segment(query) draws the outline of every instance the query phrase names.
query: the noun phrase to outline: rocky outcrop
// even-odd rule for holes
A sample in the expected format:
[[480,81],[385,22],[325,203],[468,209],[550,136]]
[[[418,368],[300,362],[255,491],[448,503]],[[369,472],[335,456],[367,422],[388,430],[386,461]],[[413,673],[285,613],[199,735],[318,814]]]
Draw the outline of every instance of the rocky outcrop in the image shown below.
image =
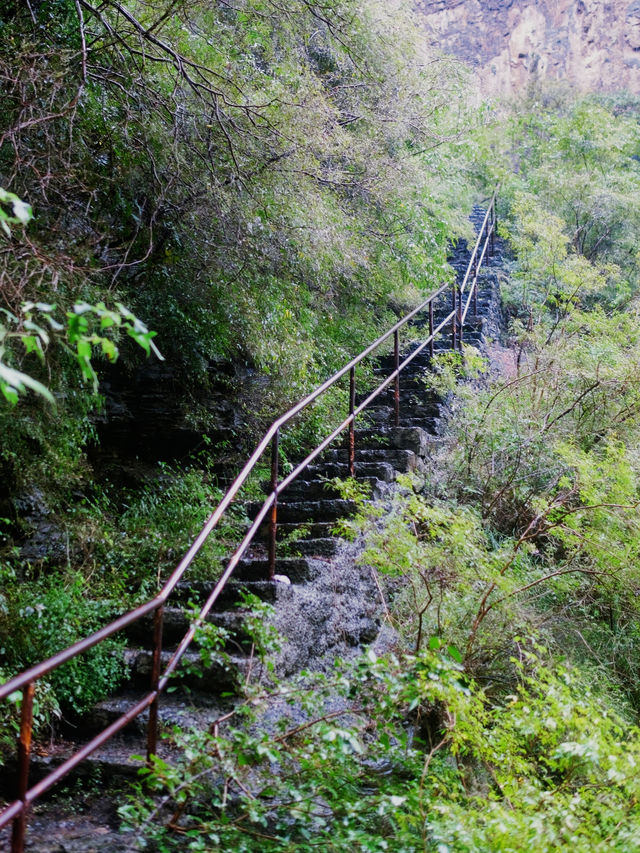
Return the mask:
[[479,77],[482,92],[484,96],[513,94],[533,79],[547,78],[567,81],[584,91],[611,91],[624,89],[640,94],[640,0],[506,0],[417,0],[416,7],[423,16],[429,41],[440,49],[461,59],[472,67]]

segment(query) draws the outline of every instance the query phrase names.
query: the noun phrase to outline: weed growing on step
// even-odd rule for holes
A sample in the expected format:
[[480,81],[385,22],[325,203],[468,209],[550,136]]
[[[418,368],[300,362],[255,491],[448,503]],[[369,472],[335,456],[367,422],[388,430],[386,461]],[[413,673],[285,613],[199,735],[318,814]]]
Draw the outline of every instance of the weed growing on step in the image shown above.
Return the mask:
[[261,663],[271,671],[274,667],[269,657],[280,651],[282,639],[273,623],[275,608],[246,589],[240,592],[240,601],[237,605],[243,613],[243,629],[251,641],[250,656],[257,656]]
[[463,352],[449,351],[435,355],[430,369],[425,371],[422,378],[425,390],[434,392],[442,397],[452,393],[460,393],[460,383],[466,380],[475,380],[484,374],[487,368],[486,358],[474,347],[463,343]]
[[308,524],[301,524],[294,529],[278,536],[278,554],[283,557],[287,557],[300,556],[300,550],[299,541],[308,537],[312,526]]
[[338,519],[333,528],[333,533],[350,541],[354,541],[362,527],[364,520],[371,511],[376,512],[371,508],[365,509],[371,496],[371,488],[369,484],[359,482],[355,477],[343,478],[337,478],[327,479],[327,484],[339,494],[342,499],[352,501],[355,505],[356,511],[354,515]]

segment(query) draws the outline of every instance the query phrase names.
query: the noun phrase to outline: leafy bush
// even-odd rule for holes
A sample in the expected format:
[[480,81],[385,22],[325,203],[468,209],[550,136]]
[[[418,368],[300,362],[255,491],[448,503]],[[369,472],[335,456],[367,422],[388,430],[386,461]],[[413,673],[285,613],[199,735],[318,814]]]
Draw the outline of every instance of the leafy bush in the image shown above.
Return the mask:
[[[98,629],[120,611],[120,602],[95,600],[87,595],[86,580],[79,575],[71,576],[67,575],[63,578],[55,574],[27,584],[14,582],[6,585],[3,591],[0,618],[0,644],[2,648],[5,671],[13,674],[50,657]],[[51,691],[47,699],[49,707],[82,712],[113,690],[127,672],[122,655],[123,640],[116,637],[98,645],[79,658],[75,658],[52,672],[44,681]]]
[[[640,731],[615,713],[574,671],[550,659],[545,650],[520,640],[514,693],[493,702],[465,675],[456,649],[434,638],[420,655],[378,658],[372,653],[351,667],[341,666],[327,677],[307,675],[298,686],[277,687],[259,696],[262,708],[286,698],[293,710],[281,712],[277,729],[232,727],[207,735],[197,732],[178,734],[182,757],[174,765],[157,758],[130,803],[120,810],[143,847],[152,843],[164,850],[215,850],[224,845],[240,851],[285,850],[369,851],[462,850],[625,850],[635,847],[640,834],[636,805]],[[240,712],[254,722],[255,713],[246,708]]]

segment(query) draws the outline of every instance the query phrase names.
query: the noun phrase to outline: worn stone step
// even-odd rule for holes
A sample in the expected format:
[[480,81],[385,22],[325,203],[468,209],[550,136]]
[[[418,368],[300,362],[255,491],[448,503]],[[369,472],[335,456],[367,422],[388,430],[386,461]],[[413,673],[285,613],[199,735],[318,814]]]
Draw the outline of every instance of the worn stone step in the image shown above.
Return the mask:
[[[300,541],[316,541],[329,539],[333,537],[336,524],[335,520],[330,522],[317,522],[301,523],[279,522],[277,538],[279,547],[291,547],[294,551]],[[259,540],[266,541],[268,531],[264,527],[259,533]]]
[[[326,480],[319,479],[315,480],[298,480],[280,494],[279,506],[292,501],[331,499],[335,497],[340,498],[340,493],[337,487]],[[384,493],[384,482],[374,477],[361,477],[357,478],[359,483],[368,486],[373,497],[380,496]]]
[[[430,354],[426,348],[401,370],[400,375],[401,378],[429,368],[430,361]],[[395,368],[395,362],[393,358],[383,357],[377,361],[376,365],[373,369],[373,374],[384,378],[393,372]],[[400,359],[400,364],[410,353],[406,352],[401,354]]]
[[[358,479],[362,477],[373,478],[386,482],[394,482],[396,477],[396,469],[390,464],[382,461],[380,462],[356,462],[354,466],[354,476]],[[308,471],[315,479],[322,477],[329,479],[334,478],[346,479],[349,475],[347,463],[327,462],[326,463],[309,466]]]
[[[441,400],[437,393],[426,386],[425,380],[431,376],[431,371],[425,371],[420,374],[412,377],[405,377],[400,384],[400,405],[405,407],[409,405],[419,407],[423,415],[434,417],[438,415]],[[394,409],[395,403],[394,389],[385,389],[372,406],[365,410],[365,412],[371,411],[375,414],[379,409]]]
[[[188,693],[163,693],[160,697],[158,705],[159,731],[168,731],[175,726],[187,729],[196,727],[205,730],[230,709],[230,700],[214,696],[209,692],[202,693],[191,689]],[[135,691],[130,689],[103,700],[95,705],[90,715],[82,718],[82,737],[88,737],[99,732],[117,720],[145,694],[146,688]],[[148,709],[130,723],[122,732],[126,736],[138,738],[146,734],[149,714]],[[139,742],[136,751],[140,751]],[[68,733],[73,736],[73,729]]]
[[[430,432],[434,432],[437,426],[437,416],[427,415],[422,412],[419,408],[411,407],[404,407],[400,406],[399,413],[399,427],[418,426]],[[395,411],[388,409],[383,411],[378,412],[376,421],[379,425],[390,426],[394,426],[395,418]]]
[[[406,448],[393,448],[389,447],[383,448],[361,448],[356,445],[355,455],[356,463],[360,462],[384,462],[391,465],[398,473],[409,473],[420,469],[420,461],[414,451]],[[326,451],[327,461],[344,465],[348,460],[348,452],[346,448],[335,448]]]
[[[245,676],[249,662],[245,656],[233,655],[218,659],[203,661],[199,652],[190,649],[184,654],[177,671],[170,681],[174,686],[194,688],[200,691],[217,695],[226,694],[233,694],[237,691],[240,680]],[[128,686],[133,687],[144,687],[148,685],[151,673],[152,657],[151,650],[139,648],[129,648],[124,650],[124,656],[129,672]],[[171,657],[171,651],[162,651],[161,656],[161,670],[167,666]]]
[[[303,501],[295,501],[279,504],[278,509],[278,522],[292,522],[301,523],[307,521],[331,521],[354,514],[357,510],[354,501],[340,498]],[[255,517],[261,506],[258,502],[247,504],[247,513],[250,518]]]
[[[305,583],[317,577],[320,568],[309,560],[303,557],[281,557],[276,560],[275,573],[289,578],[292,583]],[[269,573],[269,567],[267,558],[255,558],[248,560],[242,560],[235,569],[233,575],[236,580],[249,581],[260,581],[268,579]],[[278,513],[279,518],[284,507],[279,505]]]
[[435,419],[427,419],[420,417],[415,418],[403,416],[401,412],[400,423],[401,427],[408,428],[418,427],[418,428],[427,430],[430,435],[434,435],[438,432],[439,422]]
[[290,547],[293,552],[297,552],[304,556],[308,556],[317,559],[327,559],[335,555],[338,551],[340,547],[340,539],[334,536],[315,538],[305,539],[297,539],[290,543]]
[[419,427],[414,426],[408,427],[381,427],[377,430],[355,430],[355,437],[356,447],[367,449],[383,449],[385,445],[395,449],[409,449],[419,456],[424,455],[427,451],[431,437],[427,431]]
[[340,494],[335,485],[328,481],[326,478],[319,477],[312,479],[303,479],[299,478],[295,481],[282,492],[279,497],[279,505],[289,502],[295,502],[305,500],[331,499],[340,497]]
[[[247,615],[247,610],[238,610],[221,612],[215,611],[208,614],[207,623],[224,629],[229,635],[228,650],[239,649],[247,642],[247,635],[243,628],[244,621]],[[192,619],[192,613],[184,607],[165,606],[163,621],[163,646],[169,649],[177,646],[189,629]],[[150,648],[153,641],[153,616],[151,615],[128,627],[126,632],[129,642],[141,647]]]
[[[421,389],[419,385],[411,388],[406,388],[401,392],[400,399],[400,413],[413,417],[438,418],[441,412],[441,401],[437,400],[434,395]],[[388,413],[394,414],[395,406],[386,405],[378,407],[381,409],[386,409]],[[378,418],[384,418],[382,412]]]
[[[432,375],[430,371],[426,371],[403,378],[400,384],[400,406],[409,404],[422,406],[426,409],[431,408],[431,412],[423,411],[426,416],[436,416],[439,403],[435,393],[427,387],[426,380]],[[385,390],[379,396],[373,405],[366,409],[357,417],[356,424],[366,423],[370,412],[372,412],[372,420],[376,419],[376,412],[382,409],[395,410],[395,397],[393,389]]]
[[[403,382],[400,393],[400,404],[401,410],[411,406],[420,409],[419,413],[427,417],[438,417],[441,401],[434,392],[426,387],[425,379],[432,374],[425,373],[422,377]],[[394,410],[395,404],[392,392],[381,395],[377,408]]]
[[[125,734],[114,737],[98,750],[91,754],[74,770],[65,775],[66,783],[87,781],[94,787],[96,778],[100,779],[101,786],[106,786],[112,783],[118,784],[138,778],[140,769],[144,766],[144,759],[133,758],[134,754],[138,755],[145,750],[139,741],[134,745],[131,741],[131,736]],[[29,779],[30,785],[34,785],[73,755],[78,750],[78,743],[71,735],[68,739],[57,738],[52,749],[48,750],[44,747],[32,751],[30,762]],[[0,776],[0,794],[12,799],[15,795],[15,782],[17,767],[14,759],[10,758],[3,766],[3,772]],[[163,755],[169,751],[162,740],[158,752]],[[61,851],[67,849],[57,845],[46,849]],[[27,836],[27,850],[33,849]],[[42,849],[39,845],[36,849]]]
[[[275,605],[278,601],[285,600],[292,596],[292,589],[290,585],[268,580],[254,581],[239,581],[231,578],[221,592],[215,604],[213,609],[220,612],[243,604],[243,593],[249,593],[255,595],[261,600]],[[181,582],[177,585],[174,595],[174,600],[186,602],[191,601],[197,604],[205,601],[216,586],[216,580],[194,580]]]
[[[391,428],[387,426],[379,426],[377,429],[372,426],[357,426],[354,431],[355,447],[361,449],[374,449],[391,448],[391,443],[390,435],[391,433]],[[343,446],[347,446],[348,437],[343,438]]]

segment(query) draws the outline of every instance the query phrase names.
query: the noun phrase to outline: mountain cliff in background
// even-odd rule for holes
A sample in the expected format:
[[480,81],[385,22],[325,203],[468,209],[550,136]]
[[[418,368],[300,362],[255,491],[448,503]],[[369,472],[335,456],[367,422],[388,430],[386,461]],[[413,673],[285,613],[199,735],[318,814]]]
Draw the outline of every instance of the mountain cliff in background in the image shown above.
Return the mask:
[[417,8],[424,16],[429,39],[442,50],[465,61],[478,73],[484,95],[510,95],[534,78],[564,79],[585,91],[607,91],[625,89],[640,94],[640,0],[497,0],[417,0]]

